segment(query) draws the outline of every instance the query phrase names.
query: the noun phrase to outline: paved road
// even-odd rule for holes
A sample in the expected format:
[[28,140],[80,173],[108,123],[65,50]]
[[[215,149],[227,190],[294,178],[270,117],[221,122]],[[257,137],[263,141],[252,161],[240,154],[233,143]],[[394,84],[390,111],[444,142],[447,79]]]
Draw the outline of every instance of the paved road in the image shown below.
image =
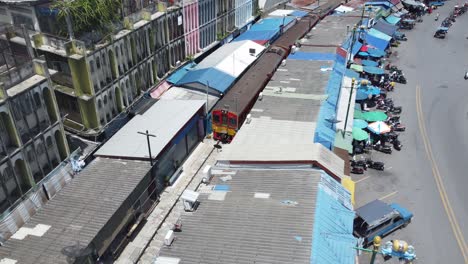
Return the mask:
[[[424,23],[418,23],[414,30],[405,32],[410,40],[398,48],[398,59],[393,58],[394,63],[403,69],[408,81],[408,85],[399,85],[396,92],[391,95],[395,100],[397,105],[403,105],[402,121],[407,125],[407,131],[400,136],[405,149],[390,155],[374,154],[376,160],[384,160],[390,169],[382,173],[367,173],[370,177],[357,183],[357,206],[383,196],[386,202],[397,202],[409,208],[415,215],[414,221],[406,228],[396,232],[384,240],[395,239],[403,239],[415,246],[418,257],[418,263],[466,263],[441,199],[433,171],[433,164],[428,157],[424,143],[430,143],[437,174],[445,187],[448,199],[458,222],[461,234],[467,241],[468,233],[468,152],[468,110],[468,82],[463,79],[464,72],[468,67],[468,13],[459,18],[450,31],[446,39],[434,39],[433,34],[440,21],[434,21],[434,15],[424,17]],[[424,141],[421,133],[416,104],[417,99],[416,92],[419,86],[420,95],[422,123],[426,130],[427,137]],[[444,18],[456,3],[449,1],[447,5],[439,9],[440,17]]]

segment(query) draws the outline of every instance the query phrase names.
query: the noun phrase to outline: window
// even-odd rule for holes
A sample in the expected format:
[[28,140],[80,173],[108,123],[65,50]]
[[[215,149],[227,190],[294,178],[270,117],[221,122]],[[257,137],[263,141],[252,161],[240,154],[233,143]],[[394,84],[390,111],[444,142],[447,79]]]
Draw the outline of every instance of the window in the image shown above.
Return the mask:
[[34,93],[34,100],[37,108],[40,108],[41,106],[41,99],[39,93],[35,92],[37,93]]
[[226,114],[223,114],[222,117],[222,124],[227,124],[227,120],[228,122]]
[[107,99],[107,95],[105,95],[104,98],[104,105],[106,105],[108,100]]
[[91,73],[94,73],[94,67],[95,69],[94,63],[95,62],[91,60],[90,63],[90,69]]
[[46,138],[46,143],[48,148],[49,146],[49,148],[53,146],[53,142],[51,137],[50,136]]
[[391,223],[392,219],[390,219],[373,228],[368,230],[367,234],[372,234],[370,233],[378,232],[385,228],[385,227]]
[[102,107],[102,102],[99,98],[98,103],[98,108],[101,109]]
[[100,64],[100,59],[98,56],[96,59],[96,63],[97,69],[100,69],[101,65]]
[[213,121],[215,124],[219,124],[220,122],[220,118],[218,114],[213,114]]
[[229,123],[230,125],[235,127],[236,125],[237,127],[237,123],[235,118],[233,117],[232,116],[229,120]]

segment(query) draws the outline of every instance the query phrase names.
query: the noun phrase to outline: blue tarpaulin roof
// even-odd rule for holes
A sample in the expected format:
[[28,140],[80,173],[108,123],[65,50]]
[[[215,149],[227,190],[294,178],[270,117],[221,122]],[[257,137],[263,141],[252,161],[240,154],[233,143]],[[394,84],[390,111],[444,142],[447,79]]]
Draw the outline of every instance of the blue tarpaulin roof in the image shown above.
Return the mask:
[[259,30],[251,31],[249,30],[243,33],[235,39],[234,40],[234,41],[251,40],[253,41],[258,40],[265,40],[267,41],[276,39],[279,35],[279,29],[275,29],[277,30]]
[[386,22],[382,19],[379,19],[373,26],[373,28],[391,37],[392,36],[394,35],[398,28],[396,25],[393,25]]
[[376,37],[366,32],[365,39],[367,43],[368,44],[382,50],[384,50],[388,47],[389,43],[389,41]]
[[225,92],[235,80],[235,77],[225,73],[215,68],[205,68],[201,69],[190,71],[176,84],[179,86],[185,86],[189,85],[193,87],[197,87],[202,90],[209,82],[209,87],[216,90],[221,93],[225,93]]
[[175,84],[178,82],[186,75],[190,68],[194,67],[197,64],[193,62],[185,65],[176,71],[168,77],[167,82],[174,84]]
[[382,32],[381,31],[374,28],[371,28],[368,33],[376,37],[383,39],[387,41],[390,41],[392,37]]
[[299,17],[303,17],[307,15],[309,13],[305,11],[296,10],[292,12],[291,15],[292,16]]
[[311,255],[311,263],[336,264],[336,263],[345,264],[355,264],[355,250],[350,250],[356,245],[356,238],[352,235],[353,231],[353,222],[355,215],[351,205],[351,195],[345,188],[335,181],[329,176],[323,173],[321,179],[317,192],[317,197],[314,222]]
[[336,54],[332,53],[327,53],[309,52],[296,52],[293,54],[289,54],[288,59],[299,60],[303,60],[322,61],[334,61],[336,57]]
[[397,24],[401,19],[401,18],[391,15],[385,18],[385,20],[389,23],[393,25]]
[[287,25],[296,19],[293,17],[288,16],[286,17],[268,17],[263,19],[251,26],[252,27],[248,30],[251,31],[256,31],[273,30],[279,30],[281,25]]
[[[352,50],[352,54],[355,55],[358,53],[362,46],[362,43],[356,40],[353,45]],[[349,47],[351,44],[351,38],[349,38],[343,43],[342,47],[346,50],[348,51]]]
[[390,8],[394,5],[387,1],[369,1],[364,4],[367,6],[383,6],[389,8]]

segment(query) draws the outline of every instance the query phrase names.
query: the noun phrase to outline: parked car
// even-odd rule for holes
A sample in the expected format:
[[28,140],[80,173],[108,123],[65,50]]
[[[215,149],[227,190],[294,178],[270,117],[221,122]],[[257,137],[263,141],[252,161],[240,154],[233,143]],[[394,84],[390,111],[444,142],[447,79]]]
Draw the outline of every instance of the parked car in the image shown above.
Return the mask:
[[354,229],[353,232],[354,236],[363,240],[363,246],[367,247],[371,245],[375,236],[385,237],[387,235],[400,228],[406,227],[411,222],[413,215],[410,211],[395,203],[390,204],[390,205],[380,200],[375,200],[355,210],[356,214],[353,225]]

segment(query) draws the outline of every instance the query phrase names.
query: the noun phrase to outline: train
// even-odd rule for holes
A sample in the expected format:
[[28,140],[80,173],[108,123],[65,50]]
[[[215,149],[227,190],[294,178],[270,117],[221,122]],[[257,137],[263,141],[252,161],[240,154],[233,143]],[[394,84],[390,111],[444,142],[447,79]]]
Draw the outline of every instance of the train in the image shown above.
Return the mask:
[[250,68],[245,74],[241,76],[238,80],[222,98],[217,102],[212,111],[212,124],[213,138],[224,143],[230,143],[244,122],[253,105],[256,101],[260,92],[262,91],[284,59],[286,59],[295,43],[309,32],[314,25],[320,20],[319,16],[310,13],[299,19],[296,24],[285,32],[269,46],[267,50]]

